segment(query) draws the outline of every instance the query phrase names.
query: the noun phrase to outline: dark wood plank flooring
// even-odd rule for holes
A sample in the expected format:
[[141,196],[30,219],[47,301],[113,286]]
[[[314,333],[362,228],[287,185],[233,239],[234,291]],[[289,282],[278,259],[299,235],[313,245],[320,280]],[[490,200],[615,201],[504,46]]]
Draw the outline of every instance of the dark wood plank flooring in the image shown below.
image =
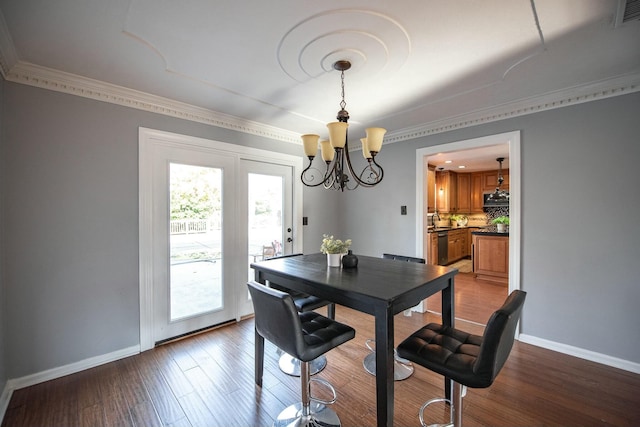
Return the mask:
[[[1,426],[207,426],[268,426],[282,409],[300,399],[299,380],[278,371],[276,348],[267,342],[263,388],[254,385],[253,348],[253,318],[158,347],[153,350],[58,379],[15,391]],[[635,374],[517,342],[510,357],[493,386],[487,389],[469,389],[464,400],[464,423],[469,426],[639,426],[640,420],[640,375]],[[334,407],[344,426],[375,426],[375,378],[364,371],[361,360],[369,353],[364,344],[374,333],[373,317],[342,307],[337,307],[337,319],[357,328],[356,338],[328,353],[328,367],[318,375],[330,381],[337,388],[338,400]],[[475,281],[471,275],[461,274],[456,279],[457,327],[476,333],[482,333],[482,324],[506,297],[506,288]],[[395,384],[395,426],[419,426],[418,409],[424,401],[442,395],[442,377],[416,365],[414,374],[408,379]],[[396,315],[396,342],[400,341],[425,323],[440,320],[434,313],[414,314],[410,316]],[[445,422],[445,409],[437,409],[428,414],[443,419],[430,421]],[[439,305],[437,299],[429,303],[430,310]],[[314,393],[323,395],[322,387],[313,387]]]

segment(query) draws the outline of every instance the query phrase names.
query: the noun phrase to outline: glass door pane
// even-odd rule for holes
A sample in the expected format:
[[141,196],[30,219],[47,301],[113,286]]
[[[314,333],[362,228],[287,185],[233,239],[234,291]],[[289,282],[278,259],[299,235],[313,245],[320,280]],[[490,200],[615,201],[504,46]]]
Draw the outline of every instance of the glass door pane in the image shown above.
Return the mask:
[[[248,173],[248,251],[251,263],[283,254],[283,197],[284,179],[280,176]],[[253,279],[253,270],[249,271],[249,279]]]
[[222,288],[222,171],[217,168],[171,163],[170,168],[170,296],[170,321],[176,320],[218,310],[223,307]]

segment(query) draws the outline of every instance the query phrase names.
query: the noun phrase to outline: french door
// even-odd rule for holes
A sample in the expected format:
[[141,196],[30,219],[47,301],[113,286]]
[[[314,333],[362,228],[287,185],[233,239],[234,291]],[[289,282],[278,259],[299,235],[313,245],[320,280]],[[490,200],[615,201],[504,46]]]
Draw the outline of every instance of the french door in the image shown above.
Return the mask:
[[153,266],[153,341],[158,342],[235,318],[233,294],[233,273],[232,255],[234,251],[233,224],[228,220],[235,217],[234,200],[228,196],[234,194],[236,183],[235,159],[231,156],[174,146],[156,146],[153,169],[153,192],[155,200],[153,215],[153,234],[155,241],[152,248]]
[[[254,280],[254,273],[249,263],[275,256],[292,253],[293,245],[292,176],[292,168],[288,166],[246,160],[242,160],[240,164],[241,187],[247,190],[246,197],[242,197],[240,210],[246,215],[244,223],[246,235],[240,234],[245,245],[248,262],[245,266],[246,280]],[[246,288],[238,294],[238,305],[239,315],[243,316],[253,312],[253,306]]]
[[293,207],[295,181],[293,177],[299,162],[286,156],[231,145],[141,128],[140,133],[140,274],[141,350],[152,348],[156,343],[250,314],[254,310],[245,283],[254,276],[249,263],[273,256],[290,252],[303,245],[294,238],[294,226],[298,215]]

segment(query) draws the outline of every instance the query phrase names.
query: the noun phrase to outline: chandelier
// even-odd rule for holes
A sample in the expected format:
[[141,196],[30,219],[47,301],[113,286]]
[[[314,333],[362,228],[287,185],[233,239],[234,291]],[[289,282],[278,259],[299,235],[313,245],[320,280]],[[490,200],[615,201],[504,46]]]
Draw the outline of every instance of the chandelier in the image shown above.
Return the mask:
[[374,160],[381,149],[383,139],[386,129],[380,128],[366,128],[366,138],[361,138],[363,156],[367,163],[360,173],[355,173],[349,153],[348,140],[348,124],[349,114],[345,109],[344,72],[352,67],[348,60],[340,60],[333,64],[333,68],[341,72],[341,95],[340,110],[337,115],[337,122],[328,123],[329,139],[320,141],[321,156],[326,165],[324,172],[312,166],[318,150],[319,135],[311,134],[302,135],[304,151],[309,160],[309,165],[301,172],[301,182],[307,186],[312,187],[323,185],[325,189],[346,190],[352,190],[361,185],[365,187],[373,187],[383,180],[383,168]]
[[498,173],[497,186],[494,193],[491,193],[487,199],[488,202],[496,202],[503,201],[509,202],[509,193],[504,190],[501,190],[500,188],[504,180],[502,173],[502,163],[504,160],[503,156],[496,159],[499,164],[499,169]]

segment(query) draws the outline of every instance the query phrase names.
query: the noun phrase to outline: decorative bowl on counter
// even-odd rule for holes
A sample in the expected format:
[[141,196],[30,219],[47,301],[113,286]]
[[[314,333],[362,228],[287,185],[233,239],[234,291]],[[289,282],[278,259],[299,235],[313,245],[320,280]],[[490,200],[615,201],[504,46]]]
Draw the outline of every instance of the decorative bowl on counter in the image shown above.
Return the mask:
[[456,226],[456,223],[458,227],[464,227],[466,226],[468,222],[468,218],[466,217],[467,216],[454,214],[450,218],[450,220],[452,224],[452,226]]

